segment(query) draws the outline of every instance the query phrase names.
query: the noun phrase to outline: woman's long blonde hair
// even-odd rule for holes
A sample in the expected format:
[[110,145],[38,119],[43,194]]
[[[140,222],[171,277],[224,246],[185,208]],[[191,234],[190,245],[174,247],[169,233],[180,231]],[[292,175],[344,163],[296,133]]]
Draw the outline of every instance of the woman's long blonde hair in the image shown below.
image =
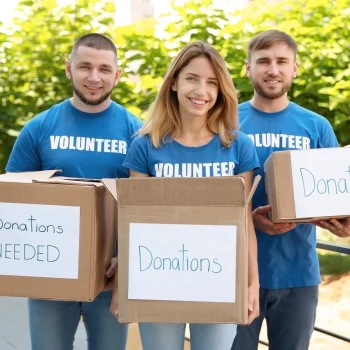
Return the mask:
[[159,92],[154,102],[151,107],[146,121],[143,127],[140,131],[140,135],[150,135],[151,141],[154,146],[158,147],[165,142],[166,136],[174,139],[181,135],[182,129],[177,93],[171,89],[183,68],[189,64],[191,60],[200,57],[206,57],[211,63],[219,83],[219,90],[217,100],[215,104],[209,112],[207,119],[207,126],[210,131],[219,135],[221,142],[225,147],[229,147],[235,137],[234,130],[238,130],[238,100],[235,88],[225,63],[223,59],[220,55],[210,44],[200,41],[196,41],[188,45],[176,56],[166,74]]

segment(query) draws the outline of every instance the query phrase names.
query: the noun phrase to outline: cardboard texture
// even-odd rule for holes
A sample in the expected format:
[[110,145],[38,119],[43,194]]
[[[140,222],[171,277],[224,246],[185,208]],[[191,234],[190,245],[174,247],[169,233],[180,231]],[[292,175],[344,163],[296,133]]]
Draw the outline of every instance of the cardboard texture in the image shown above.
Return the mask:
[[[151,178],[107,179],[102,180],[118,202],[118,259],[119,263],[118,288],[119,322],[161,322],[180,323],[184,322],[197,323],[228,323],[247,324],[248,270],[248,252],[247,215],[248,203],[246,197],[244,178],[237,176],[232,177],[200,178]],[[197,225],[237,225],[236,298],[234,303],[146,300],[128,300],[129,252],[130,223],[192,224]]]
[[[0,204],[6,205],[17,204],[36,204],[46,206],[78,207],[80,215],[77,219],[79,230],[78,242],[79,248],[78,253],[77,272],[76,278],[61,278],[8,275],[0,275],[0,295],[60,300],[83,301],[92,301],[102,290],[106,283],[105,272],[111,258],[115,255],[117,224],[117,207],[114,199],[101,183],[81,181],[71,181],[67,178],[57,177],[51,178],[57,171],[43,171],[39,172],[17,173],[8,173],[0,176]],[[1,252],[0,257],[1,263],[10,258],[16,263],[16,253],[18,261],[21,256],[20,247],[25,242],[17,242],[17,248],[9,247],[5,247],[6,240],[10,234],[3,228],[10,225],[5,223],[6,219],[2,217],[0,233]],[[28,234],[25,243],[29,246],[38,247],[31,240],[34,235]],[[68,237],[69,243],[69,232],[65,232]],[[40,255],[41,261],[44,255]]]
[[[315,149],[309,150],[279,151],[271,154],[264,164],[265,178],[265,186],[268,199],[268,202],[272,207],[270,218],[274,223],[291,222],[307,222],[317,219],[342,218],[350,215],[350,209],[347,179],[350,173],[347,169],[350,164],[350,149],[340,148]],[[336,158],[341,159],[345,166],[340,166],[341,171],[335,169],[337,161]],[[298,214],[298,207],[304,208],[302,212],[307,213],[308,209],[314,215],[308,215]],[[334,205],[340,205],[342,209],[342,213],[338,212]],[[303,159],[303,163],[299,163],[299,158]],[[313,195],[316,199],[311,202]],[[302,167],[299,164],[307,164]]]

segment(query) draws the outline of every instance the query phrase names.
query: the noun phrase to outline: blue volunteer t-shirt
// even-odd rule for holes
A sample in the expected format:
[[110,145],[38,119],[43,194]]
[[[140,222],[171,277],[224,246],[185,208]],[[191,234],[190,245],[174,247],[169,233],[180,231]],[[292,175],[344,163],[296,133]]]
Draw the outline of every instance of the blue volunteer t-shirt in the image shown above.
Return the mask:
[[75,108],[68,99],[61,103],[53,106],[35,117],[27,123],[18,136],[6,167],[6,171],[14,172],[62,169],[62,176],[99,179],[104,177],[109,178],[117,177],[122,178],[129,176],[129,170],[122,165],[133,138],[141,126],[141,122],[125,108],[112,101],[107,109],[98,113],[85,113]]
[[[331,125],[324,117],[301,107],[294,103],[290,102],[286,109],[276,113],[267,113],[256,110],[249,101],[239,105],[239,114],[241,130],[249,136],[255,145],[261,168],[256,171],[255,175],[260,174],[262,178],[253,198],[253,209],[267,204],[267,197],[265,192],[264,169],[263,165],[272,152],[288,150],[333,147],[338,147],[337,140]],[[269,235],[256,229],[258,244],[258,257],[260,288],[272,289],[313,286],[320,283],[319,263],[316,251],[316,230],[314,224],[299,224],[296,228],[286,233],[278,235]]]
[[174,140],[169,140],[157,148],[152,145],[149,136],[139,136],[134,139],[123,165],[128,168],[137,172],[150,175],[156,177],[202,177],[225,176],[231,176],[243,173],[258,168],[259,164],[254,147],[250,139],[242,133],[237,131],[237,138],[232,142],[231,146],[226,148],[222,145],[218,134],[215,135],[210,142],[205,145],[197,147],[189,147],[181,144]]

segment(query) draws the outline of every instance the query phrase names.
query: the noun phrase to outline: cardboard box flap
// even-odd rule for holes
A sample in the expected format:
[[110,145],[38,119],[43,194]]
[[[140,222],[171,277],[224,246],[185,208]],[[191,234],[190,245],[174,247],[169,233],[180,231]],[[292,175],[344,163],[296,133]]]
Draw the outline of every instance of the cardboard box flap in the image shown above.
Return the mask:
[[157,205],[184,206],[244,206],[246,202],[244,178],[239,176],[231,177],[190,178],[140,178],[116,179],[116,191],[119,199],[118,202],[119,206],[140,205],[159,206]]
[[49,170],[30,172],[11,172],[4,174],[0,175],[0,182],[5,182],[24,183],[31,183],[36,180],[46,180],[51,178],[55,173],[60,172],[62,171],[58,169],[56,170]]
[[261,179],[261,177],[262,176],[258,175],[254,178],[251,190],[247,198],[247,204],[250,203],[258,185]]
[[102,181],[102,182],[107,189],[109,191],[116,201],[118,201],[117,196],[116,179],[107,178],[103,178]]
[[65,177],[59,176],[61,177],[56,177],[45,179],[37,179],[33,180],[33,182],[40,183],[59,184],[72,185],[89,186],[98,187],[103,186],[103,185],[99,179],[93,179],[77,178]]

